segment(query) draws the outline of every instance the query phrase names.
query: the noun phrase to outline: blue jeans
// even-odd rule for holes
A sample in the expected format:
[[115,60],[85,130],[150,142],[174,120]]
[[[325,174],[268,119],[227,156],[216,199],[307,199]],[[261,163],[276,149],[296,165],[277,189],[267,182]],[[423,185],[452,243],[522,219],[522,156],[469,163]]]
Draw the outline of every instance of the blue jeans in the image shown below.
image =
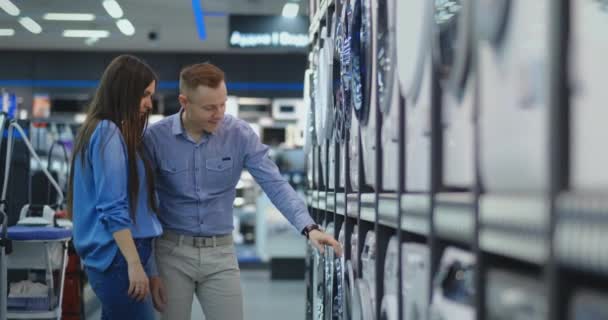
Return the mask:
[[[102,272],[86,267],[85,269],[90,285],[102,304],[102,320],[110,319],[115,320],[121,319],[136,320],[143,320],[154,319],[154,310],[150,294],[144,301],[139,302],[128,296],[129,280],[127,262],[119,250],[117,252],[109,268]],[[147,239],[134,239],[136,247],[143,265],[145,265],[151,254],[151,248],[152,242],[150,238]]]

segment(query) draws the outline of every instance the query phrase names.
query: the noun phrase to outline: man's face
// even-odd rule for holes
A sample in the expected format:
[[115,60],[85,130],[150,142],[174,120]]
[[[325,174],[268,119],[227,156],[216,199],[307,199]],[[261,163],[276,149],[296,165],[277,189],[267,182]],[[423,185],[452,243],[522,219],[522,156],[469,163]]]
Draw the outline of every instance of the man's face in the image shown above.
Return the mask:
[[183,105],[188,119],[191,124],[207,132],[215,132],[219,127],[222,122],[225,112],[225,104],[227,100],[227,91],[225,83],[221,82],[217,88],[212,88],[204,86],[200,86],[195,90],[191,91],[187,96],[180,95],[180,101],[184,101]]

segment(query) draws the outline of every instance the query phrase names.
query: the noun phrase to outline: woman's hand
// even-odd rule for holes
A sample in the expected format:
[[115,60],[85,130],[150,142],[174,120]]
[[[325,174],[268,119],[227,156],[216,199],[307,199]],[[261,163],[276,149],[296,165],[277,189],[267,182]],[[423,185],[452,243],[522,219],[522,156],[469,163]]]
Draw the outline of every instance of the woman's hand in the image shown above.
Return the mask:
[[137,261],[138,262],[128,263],[128,269],[129,283],[128,295],[132,298],[136,300],[141,302],[146,298],[149,293],[149,281],[148,277],[143,268],[141,262]]

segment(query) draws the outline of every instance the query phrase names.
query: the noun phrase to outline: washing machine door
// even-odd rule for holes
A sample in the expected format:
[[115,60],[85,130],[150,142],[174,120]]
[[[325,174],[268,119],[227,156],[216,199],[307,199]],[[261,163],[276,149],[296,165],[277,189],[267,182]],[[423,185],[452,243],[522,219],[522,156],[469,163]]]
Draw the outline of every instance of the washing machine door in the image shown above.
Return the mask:
[[340,18],[343,6],[342,1],[336,1],[336,7],[332,16],[331,27],[331,34],[330,38],[333,42],[332,60],[331,91],[333,95],[334,131],[333,138],[336,142],[341,144],[345,142],[344,111],[341,81],[341,52],[343,44],[342,22]]
[[306,126],[305,139],[304,150],[306,154],[311,153],[312,148],[316,143],[315,120],[315,107],[312,99],[313,93],[312,89],[313,89],[312,83],[313,71],[310,69],[306,69],[304,77],[303,98],[307,116],[306,121]]
[[416,101],[421,86],[424,64],[424,60],[430,49],[430,40],[432,25],[432,1],[424,0],[401,1],[396,0],[396,43],[396,47],[398,75],[401,91],[405,98],[411,102]]
[[342,111],[344,131],[344,140],[349,139],[350,137],[351,119],[352,115],[351,96],[351,80],[352,76],[351,63],[351,41],[350,22],[352,14],[350,0],[341,0],[340,2],[342,5],[340,17],[339,16],[340,21],[337,32],[336,44],[340,49],[340,94],[339,98],[341,99],[340,104]]
[[318,249],[313,249],[314,258],[313,263],[313,319],[318,320],[324,320],[324,293],[325,289],[324,284],[324,270],[325,266],[324,257],[319,251]]
[[[346,288],[347,283],[346,278],[347,277],[346,272],[345,254],[342,254],[342,256],[336,259],[335,265],[336,269],[334,280],[335,278],[337,282],[335,289],[336,293],[334,297],[334,318],[339,320],[344,319],[348,319],[346,298],[347,299],[349,293]],[[345,245],[345,230],[346,226],[344,222],[341,226],[339,233],[338,240],[342,248],[346,248]]]
[[324,123],[323,125],[325,133],[325,138],[330,141],[332,141],[334,133],[334,103],[333,80],[333,73],[334,69],[333,65],[334,57],[334,43],[331,37],[331,29],[325,31],[325,36],[323,39],[323,48],[321,53],[324,57],[322,62],[323,66],[321,69],[323,73],[322,79],[323,91],[323,101],[321,102],[325,104],[325,110]]
[[608,134],[605,121],[608,117],[608,111],[605,107],[608,96],[605,83],[605,79],[608,72],[608,34],[604,31],[608,29],[608,13],[606,1],[571,1],[570,7],[571,25],[569,64],[568,72],[570,76],[571,97],[570,112],[571,140],[571,153],[572,157],[570,174],[572,187],[583,192],[594,190],[608,190],[608,174],[605,169],[608,158],[608,151],[602,147]]
[[372,5],[371,0],[350,0],[352,12],[350,22],[350,35],[351,63],[352,76],[351,81],[352,105],[361,125],[366,125],[367,123],[371,98],[373,67],[374,62],[373,58],[375,55],[373,50],[372,39],[375,33],[372,29]]
[[463,95],[472,64],[473,18],[473,13],[472,8],[473,0],[437,0],[434,7],[435,35],[433,38],[433,54],[434,62],[438,69],[443,89],[458,97]]
[[392,236],[388,242],[384,265],[384,295],[392,295],[396,296],[398,293],[398,281],[395,280],[398,279],[399,260],[398,253],[399,242],[397,236]]
[[370,230],[366,234],[364,245],[361,256],[362,264],[362,276],[367,282],[369,286],[374,288],[371,294],[372,299],[376,298],[375,297],[376,265],[376,237],[375,232]]
[[377,36],[376,54],[377,60],[377,81],[376,81],[378,109],[382,112],[385,117],[389,116],[392,106],[392,98],[394,88],[393,84],[397,81],[396,76],[397,59],[396,58],[395,29],[396,19],[395,14],[396,0],[377,1],[377,21],[375,25],[377,26],[376,32]]

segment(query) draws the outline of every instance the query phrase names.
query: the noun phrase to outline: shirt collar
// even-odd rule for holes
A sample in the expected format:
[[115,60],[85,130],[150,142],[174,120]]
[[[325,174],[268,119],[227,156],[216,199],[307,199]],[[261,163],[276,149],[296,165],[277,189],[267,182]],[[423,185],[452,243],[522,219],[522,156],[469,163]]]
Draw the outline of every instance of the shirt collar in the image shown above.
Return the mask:
[[[185,131],[183,126],[181,117],[184,110],[183,111],[183,107],[179,112],[174,115],[172,126],[172,133],[175,135],[181,135],[179,134],[185,135]],[[211,136],[216,135],[214,134],[216,133],[204,131],[204,136]],[[219,127],[218,130],[220,129]]]

